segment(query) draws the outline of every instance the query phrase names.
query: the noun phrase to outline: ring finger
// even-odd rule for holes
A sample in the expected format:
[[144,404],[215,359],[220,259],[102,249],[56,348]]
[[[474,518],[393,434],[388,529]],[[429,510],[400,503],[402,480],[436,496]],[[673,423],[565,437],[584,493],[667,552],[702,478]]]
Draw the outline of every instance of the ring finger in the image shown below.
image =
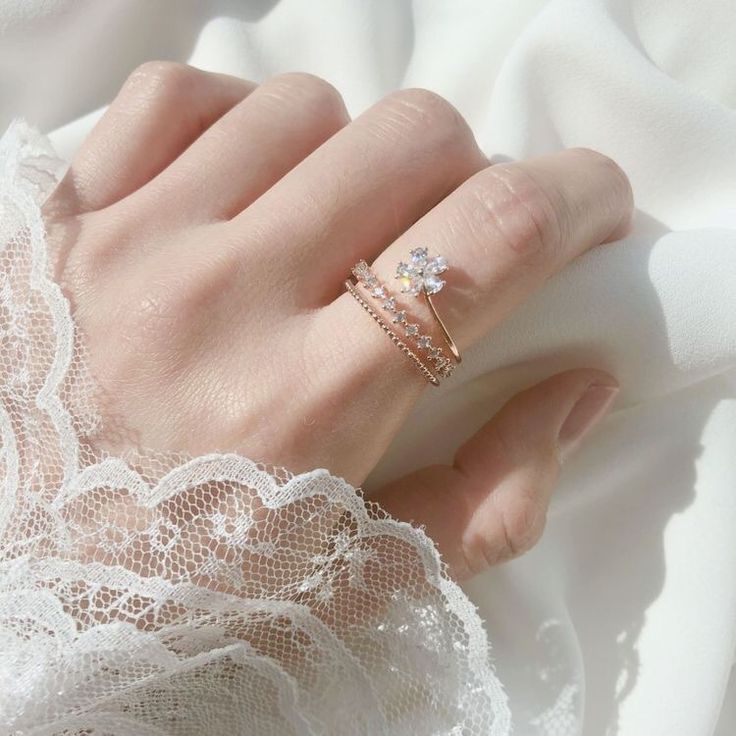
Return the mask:
[[[607,157],[587,149],[573,149],[523,162],[491,166],[475,174],[412,226],[378,256],[373,265],[376,275],[397,298],[397,310],[405,309],[409,324],[419,324],[419,334],[430,334],[434,344],[442,344],[442,336],[425,299],[400,292],[400,282],[396,280],[397,263],[409,260],[409,251],[419,246],[426,247],[430,255],[443,254],[450,267],[441,277],[447,284],[432,300],[460,349],[467,347],[497,324],[509,311],[576,256],[595,245],[621,237],[626,232],[632,213],[632,193],[628,180],[619,167]],[[371,345],[371,352],[386,360],[386,353],[394,355],[393,361],[406,360],[389,340],[366,319],[364,329],[352,331]],[[333,303],[330,317],[347,326],[361,318],[353,297],[345,292]],[[407,335],[405,324],[395,324],[396,332],[411,347],[418,336]]]

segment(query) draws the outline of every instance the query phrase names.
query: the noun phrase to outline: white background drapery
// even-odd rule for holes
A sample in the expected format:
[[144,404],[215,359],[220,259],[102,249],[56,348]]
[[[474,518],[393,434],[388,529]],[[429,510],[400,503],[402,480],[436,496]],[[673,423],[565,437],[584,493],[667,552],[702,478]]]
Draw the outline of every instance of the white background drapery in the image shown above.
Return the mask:
[[596,0],[417,2],[266,1],[4,0],[0,5],[0,128],[19,114],[48,132],[60,153],[70,157],[128,73],[138,62],[165,57],[258,80],[280,71],[300,69],[324,76],[341,90],[353,115],[393,88],[424,85],[444,95],[468,118],[484,150],[495,159],[520,158],[568,146],[587,145],[614,157],[631,177],[639,211],[634,231],[625,241],[590,252],[557,278],[469,354],[453,382],[426,395],[365,488],[418,465],[444,458],[514,391],[561,368],[590,365],[609,369],[623,385],[616,411],[564,473],[542,543],[526,557],[481,576],[465,587],[486,621],[498,675],[508,692],[517,734],[540,736],[583,734],[723,736],[736,732],[736,684],[727,685],[736,653],[736,75],[736,5],[728,0]]

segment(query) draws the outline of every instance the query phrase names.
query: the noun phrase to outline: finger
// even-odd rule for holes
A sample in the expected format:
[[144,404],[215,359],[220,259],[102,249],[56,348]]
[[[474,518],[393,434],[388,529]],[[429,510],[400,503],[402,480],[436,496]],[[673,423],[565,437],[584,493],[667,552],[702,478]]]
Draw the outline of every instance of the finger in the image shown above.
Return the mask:
[[[298,285],[311,303],[325,303],[337,295],[347,271],[359,257],[372,258],[424,213],[469,176],[487,164],[467,125],[457,111],[442,98],[424,90],[405,90],[390,95],[368,110],[319,148],[233,221],[235,236],[246,240],[254,230],[258,230],[263,258],[273,258],[273,244],[280,248],[280,261],[283,272],[301,274]],[[294,246],[294,233],[299,233],[298,248]],[[268,237],[263,237],[263,228],[268,227]]]
[[512,398],[491,421],[458,449],[453,464],[427,467],[391,483],[372,498],[391,514],[401,519],[425,526],[428,534],[436,543],[453,576],[466,578],[492,565],[525,552],[535,544],[543,530],[550,497],[558,476],[560,462],[578,448],[582,440],[610,408],[618,390],[615,380],[608,373],[592,370],[573,370],[556,375]]
[[80,213],[104,208],[125,197],[142,186],[170,164],[183,150],[224,113],[247,96],[256,87],[253,83],[224,74],[211,73],[173,62],[154,61],[143,64],[130,75],[117,96],[78,151],[57,191],[56,201],[65,214]]
[[[258,87],[248,98],[224,115],[175,162],[154,181],[146,194],[154,211],[160,213],[162,204],[173,190],[177,192],[177,202],[174,210],[176,217],[198,222],[233,217],[250,204],[320,145],[349,122],[349,116],[339,92],[327,82],[310,74],[290,73],[275,76]],[[279,217],[289,205],[279,205]]]
[[[452,267],[442,277],[448,285],[434,297],[435,306],[460,346],[467,346],[486,333],[547,279],[584,251],[625,233],[633,211],[632,191],[627,177],[611,159],[589,149],[570,149],[561,152],[518,163],[496,165],[483,170],[468,180],[386,249],[375,262],[374,269],[390,288],[397,291],[396,268],[399,261],[409,261],[409,251],[417,245],[426,246],[430,254],[441,253]],[[424,298],[399,294],[399,304],[421,325],[431,328],[434,322]],[[347,304],[350,297],[346,293],[341,300]]]

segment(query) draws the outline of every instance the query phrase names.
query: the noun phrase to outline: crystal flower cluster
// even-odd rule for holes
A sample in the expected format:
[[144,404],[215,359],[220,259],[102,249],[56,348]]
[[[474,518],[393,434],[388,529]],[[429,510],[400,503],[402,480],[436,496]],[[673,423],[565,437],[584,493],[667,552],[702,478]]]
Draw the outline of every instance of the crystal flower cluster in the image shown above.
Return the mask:
[[401,291],[417,296],[423,291],[430,295],[439,292],[446,282],[438,276],[449,268],[446,259],[440,255],[429,258],[427,248],[421,247],[410,250],[410,263],[400,262],[397,267],[396,276],[401,282]]

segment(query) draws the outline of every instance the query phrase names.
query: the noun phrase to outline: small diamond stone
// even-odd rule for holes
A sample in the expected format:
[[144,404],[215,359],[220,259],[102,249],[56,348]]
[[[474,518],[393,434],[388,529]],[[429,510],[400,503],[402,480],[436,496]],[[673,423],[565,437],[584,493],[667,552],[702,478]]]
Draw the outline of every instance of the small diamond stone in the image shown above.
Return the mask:
[[448,266],[446,258],[442,256],[436,256],[429,260],[424,267],[425,273],[432,274],[440,274],[447,270]]
[[395,317],[394,315],[393,322],[396,323],[405,323],[407,318],[406,312],[403,310],[396,312]]
[[368,266],[365,261],[361,260],[355,266],[352,270],[353,274],[360,280],[365,280],[372,277]]
[[420,248],[416,248],[410,251],[411,260],[413,265],[416,266],[423,267],[427,261],[428,253],[427,248],[422,247]]
[[422,279],[418,277],[415,277],[410,279],[404,279],[402,285],[401,291],[404,293],[409,293],[415,296],[419,294],[422,290]]
[[430,358],[436,358],[434,359],[441,357],[441,348],[434,346],[429,349],[429,354]]
[[371,289],[371,293],[373,297],[380,298],[384,298],[386,295],[386,291],[384,287],[380,285],[376,285]]
[[431,346],[431,337],[424,335],[418,337],[417,342],[418,347],[425,349],[429,349]]
[[405,328],[406,335],[411,337],[417,335],[419,331],[419,325],[412,323],[406,325]]
[[433,274],[429,274],[424,276],[424,287],[427,293],[431,295],[436,293],[440,291],[446,282],[444,280]]
[[404,262],[400,262],[397,267],[396,274],[396,278],[401,281],[401,289],[402,293],[409,293],[416,295],[420,293],[422,286],[421,271],[412,265],[408,265]]
[[383,309],[390,311],[395,311],[396,304],[396,300],[394,297],[390,297],[383,302]]
[[411,278],[414,274],[414,269],[410,266],[403,262],[399,262],[396,273],[398,278]]

